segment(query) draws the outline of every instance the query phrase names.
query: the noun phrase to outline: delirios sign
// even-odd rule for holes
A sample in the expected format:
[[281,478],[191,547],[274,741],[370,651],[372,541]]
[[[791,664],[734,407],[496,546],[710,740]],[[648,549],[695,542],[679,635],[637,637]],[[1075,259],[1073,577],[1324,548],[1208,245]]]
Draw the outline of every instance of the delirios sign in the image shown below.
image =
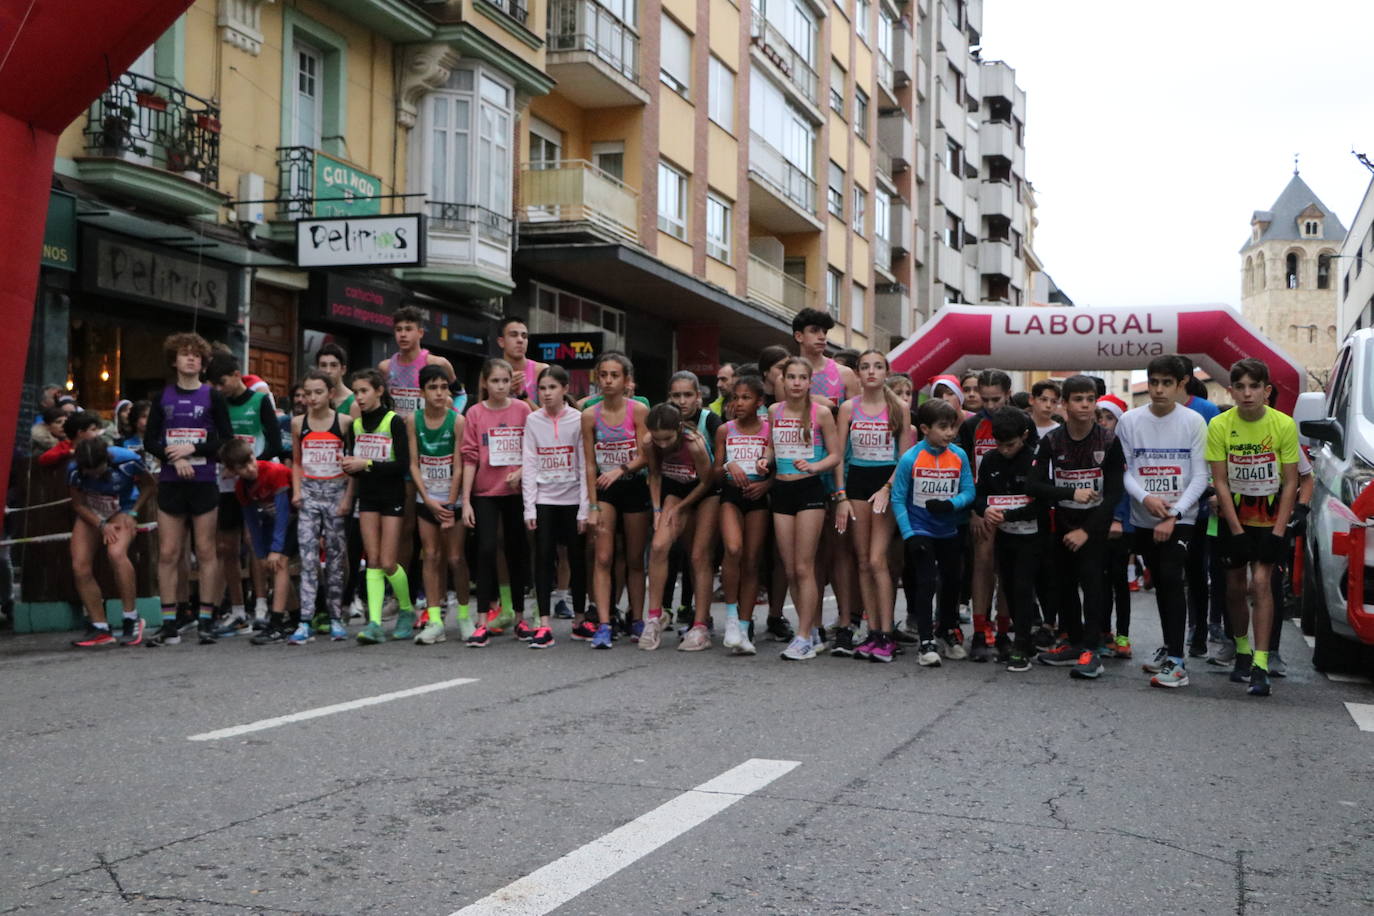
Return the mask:
[[354,267],[377,266],[387,267],[420,266],[424,264],[424,216],[418,213],[369,217],[353,217],[322,219],[302,219],[297,222],[297,261],[300,267]]

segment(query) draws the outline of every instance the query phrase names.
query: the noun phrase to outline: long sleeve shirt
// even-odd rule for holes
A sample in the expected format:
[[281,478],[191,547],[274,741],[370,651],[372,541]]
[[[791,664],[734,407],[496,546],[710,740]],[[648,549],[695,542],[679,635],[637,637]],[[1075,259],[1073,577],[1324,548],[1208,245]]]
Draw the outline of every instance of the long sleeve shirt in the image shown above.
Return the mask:
[[513,495],[517,492],[505,481],[511,471],[523,466],[523,439],[526,421],[531,411],[527,402],[510,399],[504,407],[494,410],[484,401],[474,405],[467,411],[461,454],[463,465],[477,468],[471,495],[480,497]]
[[241,479],[236,482],[236,495],[243,508],[244,521],[256,556],[263,559],[270,553],[284,553],[291,516],[291,471],[275,461],[261,461],[257,463],[258,477],[251,481]]
[[581,412],[565,405],[555,418],[542,409],[530,414],[526,421],[523,445],[522,493],[525,520],[536,519],[538,504],[579,506],[577,520],[585,520],[588,513]]
[[[970,462],[964,450],[954,444],[937,450],[924,441],[907,450],[899,461],[893,477],[892,504],[902,537],[923,536],[942,539],[955,537],[958,531],[959,513],[971,506],[975,497],[975,485]],[[945,513],[932,513],[926,507],[931,500],[946,500],[952,503],[953,511]]]
[[986,453],[979,468],[974,508],[981,516],[990,507],[1002,509],[1004,521],[998,528],[1004,533],[1019,535],[1034,535],[1048,532],[1048,506],[1028,493],[1028,483],[1034,460],[1033,446],[1026,444],[1011,460],[994,451]]
[[[1091,537],[1105,537],[1110,527],[1113,512],[1123,495],[1124,462],[1120,444],[1112,433],[1095,424],[1083,439],[1072,439],[1066,425],[1054,430],[1039,442],[1027,490],[1032,496],[1053,504],[1055,531],[1061,533],[1083,528]],[[1074,492],[1080,489],[1094,490],[1094,495],[1088,503],[1075,503]]]
[[1124,414],[1116,429],[1116,436],[1121,445],[1126,464],[1124,486],[1131,499],[1131,521],[1137,527],[1152,528],[1161,521],[1144,509],[1143,500],[1149,496],[1157,496],[1181,514],[1181,524],[1192,524],[1196,521],[1199,502],[1208,485],[1209,469],[1205,457],[1207,422],[1200,413],[1175,404],[1165,416],[1158,416],[1148,406],[1130,410]]

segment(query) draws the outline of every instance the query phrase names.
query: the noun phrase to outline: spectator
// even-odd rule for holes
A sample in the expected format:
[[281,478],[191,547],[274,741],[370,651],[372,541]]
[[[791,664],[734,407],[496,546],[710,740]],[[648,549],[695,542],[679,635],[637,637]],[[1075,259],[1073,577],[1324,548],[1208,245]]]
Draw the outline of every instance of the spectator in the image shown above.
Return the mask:
[[64,425],[68,414],[66,410],[54,404],[43,409],[39,419],[31,429],[31,451],[37,453],[43,453],[54,447],[65,438]]
[[38,464],[45,468],[65,465],[71,458],[76,444],[84,439],[101,438],[105,430],[104,420],[97,414],[90,411],[82,411],[63,418],[63,437],[51,448],[40,455]]

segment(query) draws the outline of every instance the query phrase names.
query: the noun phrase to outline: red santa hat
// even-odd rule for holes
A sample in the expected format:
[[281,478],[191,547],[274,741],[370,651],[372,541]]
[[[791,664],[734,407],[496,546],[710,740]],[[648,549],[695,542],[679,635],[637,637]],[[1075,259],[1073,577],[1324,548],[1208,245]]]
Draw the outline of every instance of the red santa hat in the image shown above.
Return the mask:
[[1108,394],[1097,399],[1096,403],[1098,408],[1110,411],[1119,422],[1127,408],[1126,403],[1120,398],[1113,394]]
[[933,378],[931,382],[931,393],[932,397],[939,397],[939,388],[946,385],[957,397],[961,406],[964,400],[964,395],[959,378],[953,375],[940,375]]

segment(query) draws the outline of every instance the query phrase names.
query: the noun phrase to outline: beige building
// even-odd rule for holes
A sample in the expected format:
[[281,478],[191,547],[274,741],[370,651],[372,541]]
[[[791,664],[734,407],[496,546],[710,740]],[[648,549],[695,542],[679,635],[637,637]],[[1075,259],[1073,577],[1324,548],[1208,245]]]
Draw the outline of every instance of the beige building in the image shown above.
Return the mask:
[[1242,248],[1241,314],[1307,369],[1310,389],[1323,388],[1338,346],[1336,257],[1347,232],[1337,217],[1301,179],[1296,169],[1291,180],[1269,210],[1257,211],[1252,216],[1250,238]]

